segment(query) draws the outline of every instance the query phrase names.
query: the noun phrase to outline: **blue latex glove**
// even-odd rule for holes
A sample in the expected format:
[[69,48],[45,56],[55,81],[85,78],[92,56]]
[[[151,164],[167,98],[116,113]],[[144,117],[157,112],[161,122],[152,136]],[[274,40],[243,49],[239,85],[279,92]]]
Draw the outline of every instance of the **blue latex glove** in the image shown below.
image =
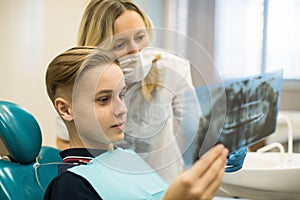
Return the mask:
[[234,152],[229,154],[228,157],[227,163],[226,165],[225,172],[234,172],[240,170],[242,168],[244,161],[245,158],[247,153],[247,148],[245,147],[243,147],[238,150]]

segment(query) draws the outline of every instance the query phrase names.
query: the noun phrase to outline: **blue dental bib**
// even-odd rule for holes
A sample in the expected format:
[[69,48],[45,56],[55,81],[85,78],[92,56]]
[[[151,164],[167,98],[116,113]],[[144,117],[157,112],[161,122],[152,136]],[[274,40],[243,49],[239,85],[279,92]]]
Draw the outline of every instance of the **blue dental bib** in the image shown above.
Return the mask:
[[134,152],[130,150],[125,150],[118,148],[115,150],[106,152],[91,160],[90,164],[77,166],[69,169],[68,170],[86,179],[103,199],[120,199],[124,200],[143,199],[147,200],[154,199],[152,200],[162,199],[168,186],[168,185],[147,163]]

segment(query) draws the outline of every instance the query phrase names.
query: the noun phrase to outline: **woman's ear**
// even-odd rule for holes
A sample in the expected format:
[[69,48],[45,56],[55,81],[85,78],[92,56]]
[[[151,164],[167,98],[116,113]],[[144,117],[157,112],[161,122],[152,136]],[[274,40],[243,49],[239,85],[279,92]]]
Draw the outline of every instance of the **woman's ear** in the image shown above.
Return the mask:
[[71,105],[68,101],[63,98],[59,98],[61,97],[57,98],[56,98],[54,102],[55,107],[60,116],[66,121],[72,121],[73,119],[73,115]]

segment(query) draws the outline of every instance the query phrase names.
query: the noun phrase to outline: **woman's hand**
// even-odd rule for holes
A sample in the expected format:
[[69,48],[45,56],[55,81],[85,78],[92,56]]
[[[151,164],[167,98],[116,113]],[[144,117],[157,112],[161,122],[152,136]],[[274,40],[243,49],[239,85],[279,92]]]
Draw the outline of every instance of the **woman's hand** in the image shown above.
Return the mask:
[[211,199],[213,198],[221,183],[224,172],[225,165],[227,161],[228,150],[222,145],[220,144],[213,148],[200,159],[195,162],[192,167],[180,174],[171,184],[164,197],[164,200],[181,200],[186,199],[190,200],[199,199]]

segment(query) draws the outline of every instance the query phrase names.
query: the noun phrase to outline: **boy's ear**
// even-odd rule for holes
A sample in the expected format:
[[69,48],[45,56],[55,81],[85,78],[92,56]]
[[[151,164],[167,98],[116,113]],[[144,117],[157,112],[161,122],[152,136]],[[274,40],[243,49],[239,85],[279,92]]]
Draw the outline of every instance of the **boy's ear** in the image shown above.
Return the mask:
[[55,107],[57,111],[62,118],[67,121],[72,121],[73,119],[73,115],[71,105],[68,101],[63,98],[59,98],[61,97],[57,98],[56,98],[54,102]]

